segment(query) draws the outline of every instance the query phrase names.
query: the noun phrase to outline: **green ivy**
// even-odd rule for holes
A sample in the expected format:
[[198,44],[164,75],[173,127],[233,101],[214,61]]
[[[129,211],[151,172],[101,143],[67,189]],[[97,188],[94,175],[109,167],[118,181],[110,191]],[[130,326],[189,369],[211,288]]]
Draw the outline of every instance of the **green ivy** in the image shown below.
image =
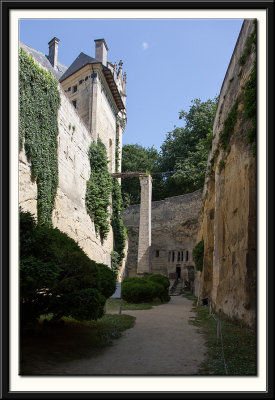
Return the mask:
[[248,143],[253,144],[253,151],[254,157],[256,154],[256,149],[257,127],[257,77],[256,62],[255,60],[249,79],[245,85],[244,103],[245,113],[245,119],[252,121],[252,128],[248,131],[247,135]]
[[90,163],[91,171],[89,180],[87,180],[85,202],[87,212],[94,223],[96,232],[100,234],[101,241],[105,240],[110,229],[108,208],[110,205],[110,197],[112,189],[112,179],[108,170],[108,160],[105,146],[102,142],[100,138],[98,138],[97,143],[93,142],[91,143],[88,154]]
[[245,45],[245,48],[242,55],[239,60],[239,63],[242,67],[246,62],[253,49],[253,45],[254,46],[256,50],[256,46],[257,30],[257,20],[255,20],[253,21],[254,25],[254,29],[250,36],[248,38]]
[[[112,194],[112,213],[111,222],[113,230],[114,238],[114,247],[113,251],[111,255],[111,261],[112,269],[117,272],[122,263],[123,259],[125,256],[124,251],[126,240],[126,229],[124,225],[123,220],[120,213],[123,207],[122,197],[121,192],[121,187],[117,179],[113,177]],[[119,140],[117,137],[116,142],[116,148],[115,155],[116,153],[115,165],[115,169],[118,173],[119,163]]]
[[204,248],[204,240],[201,240],[194,248],[192,253],[194,262],[195,262],[196,268],[198,271],[202,271],[203,267]]
[[233,135],[235,125],[237,121],[238,113],[239,98],[237,98],[227,117],[224,122],[224,126],[222,131],[220,132],[219,143],[223,150],[227,150],[230,140],[232,133]]
[[26,156],[31,163],[32,173],[32,179],[37,181],[37,205],[38,223],[42,225],[52,226],[52,214],[58,183],[58,158],[57,154],[58,116],[58,110],[60,103],[60,98],[57,81],[50,72],[41,69],[25,51],[21,47],[19,55],[19,140],[20,150],[24,147],[26,152]]

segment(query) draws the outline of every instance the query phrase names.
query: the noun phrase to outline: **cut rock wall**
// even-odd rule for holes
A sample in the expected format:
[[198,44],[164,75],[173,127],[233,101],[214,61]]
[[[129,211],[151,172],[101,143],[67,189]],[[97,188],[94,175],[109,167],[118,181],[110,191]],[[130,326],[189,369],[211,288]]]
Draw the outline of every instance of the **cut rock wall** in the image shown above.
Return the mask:
[[[181,268],[182,277],[189,281],[188,273],[194,266],[192,258],[192,251],[195,245],[199,227],[198,218],[202,207],[201,194],[201,190],[196,192],[184,195],[173,197],[160,201],[152,202],[151,217],[151,229],[152,235],[150,252],[151,270],[152,273],[159,273],[168,276],[176,273],[176,267]],[[122,212],[123,220],[127,230],[129,245],[126,264],[127,272],[129,276],[136,276],[137,270],[138,248],[140,213],[140,205],[135,205],[129,207]],[[174,252],[174,260],[172,260],[172,252]],[[178,253],[180,253],[180,259],[178,261]],[[185,259],[188,251],[188,260]],[[183,253],[183,261],[181,258],[182,251]],[[169,251],[170,253],[170,262],[169,259]],[[193,273],[189,272],[189,276]]]
[[[238,107],[238,116],[230,142],[230,149],[227,155],[221,149],[213,167],[213,176],[206,179],[203,195],[204,199],[204,209],[201,219],[201,228],[197,240],[204,239],[204,264],[202,273],[197,275],[196,294],[210,299],[213,306],[232,319],[240,320],[249,326],[255,326],[256,310],[256,271],[257,267],[256,250],[256,161],[252,151],[252,146],[247,143],[247,133],[252,124],[244,118],[244,105],[242,99]],[[227,71],[221,91],[214,122],[214,139],[208,162],[208,166],[215,151],[219,146],[219,135],[223,127],[223,124],[236,100],[241,93],[252,69],[255,58],[255,53],[251,52],[245,64],[240,66],[239,61],[244,50],[247,39],[254,29],[253,20],[245,20]],[[225,165],[221,171],[218,165],[223,158]]]

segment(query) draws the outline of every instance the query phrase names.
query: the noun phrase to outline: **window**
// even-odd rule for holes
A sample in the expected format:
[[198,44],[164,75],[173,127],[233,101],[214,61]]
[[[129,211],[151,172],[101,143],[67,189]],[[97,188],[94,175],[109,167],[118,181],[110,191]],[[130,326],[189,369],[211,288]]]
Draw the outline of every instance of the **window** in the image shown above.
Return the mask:
[[186,252],[186,261],[188,261],[188,255],[189,257],[188,253],[188,249]]
[[175,252],[173,250],[172,255],[172,262],[176,261],[175,260]]
[[83,83],[83,79],[82,78],[79,82],[79,86],[80,85]]
[[86,76],[85,79],[86,82],[88,80],[88,76]]
[[73,89],[72,91],[74,94],[77,90],[77,85],[75,85],[74,87],[73,85]]
[[184,253],[185,252],[181,251],[181,261],[184,261]]
[[71,87],[70,86],[67,90],[68,92],[71,91]]
[[180,256],[181,256],[180,252],[178,252],[177,259],[178,263],[180,260]]
[[171,260],[171,251],[169,251],[168,256],[168,262],[172,261]]
[[75,108],[76,108],[77,101],[75,100],[73,100],[72,103]]
[[156,257],[159,257],[159,250],[156,250]]

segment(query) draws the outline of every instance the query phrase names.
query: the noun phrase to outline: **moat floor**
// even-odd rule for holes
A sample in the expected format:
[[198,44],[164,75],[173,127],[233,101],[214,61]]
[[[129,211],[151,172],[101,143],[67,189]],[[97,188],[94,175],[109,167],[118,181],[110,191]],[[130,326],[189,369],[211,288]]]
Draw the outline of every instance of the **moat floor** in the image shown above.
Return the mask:
[[91,358],[77,360],[59,364],[48,371],[44,369],[43,374],[54,375],[197,375],[199,364],[203,361],[206,350],[202,334],[198,333],[197,328],[189,324],[188,320],[194,316],[191,301],[181,296],[174,296],[169,303],[158,306],[150,310],[124,311],[125,314],[136,316],[136,322],[134,327],[124,332],[121,338],[113,341],[113,346],[104,349],[97,355]]

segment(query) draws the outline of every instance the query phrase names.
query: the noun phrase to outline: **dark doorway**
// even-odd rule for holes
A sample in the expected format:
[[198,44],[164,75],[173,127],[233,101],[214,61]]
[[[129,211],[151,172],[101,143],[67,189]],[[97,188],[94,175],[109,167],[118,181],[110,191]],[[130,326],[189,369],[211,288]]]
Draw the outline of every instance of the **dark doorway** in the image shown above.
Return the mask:
[[181,279],[181,267],[177,266],[176,267],[176,275],[178,279]]

